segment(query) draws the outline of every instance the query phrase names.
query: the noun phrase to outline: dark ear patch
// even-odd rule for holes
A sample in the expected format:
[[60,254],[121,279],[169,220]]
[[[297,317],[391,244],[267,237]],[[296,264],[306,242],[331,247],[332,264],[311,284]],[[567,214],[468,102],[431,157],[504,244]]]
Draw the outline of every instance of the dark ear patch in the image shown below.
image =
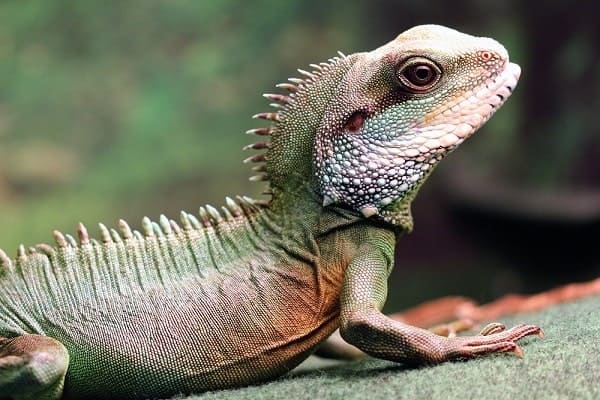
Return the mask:
[[344,126],[344,130],[351,133],[355,133],[359,132],[363,125],[368,115],[366,111],[356,111],[349,117]]

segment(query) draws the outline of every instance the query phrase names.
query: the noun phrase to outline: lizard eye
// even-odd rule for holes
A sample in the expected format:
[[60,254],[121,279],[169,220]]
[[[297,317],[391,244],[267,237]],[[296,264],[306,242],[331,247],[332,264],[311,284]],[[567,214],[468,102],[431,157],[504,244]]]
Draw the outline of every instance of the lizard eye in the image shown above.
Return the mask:
[[411,91],[414,92],[423,92],[433,87],[439,80],[441,73],[440,68],[434,63],[426,58],[418,57],[414,57],[404,62],[398,70],[397,74],[401,84]]

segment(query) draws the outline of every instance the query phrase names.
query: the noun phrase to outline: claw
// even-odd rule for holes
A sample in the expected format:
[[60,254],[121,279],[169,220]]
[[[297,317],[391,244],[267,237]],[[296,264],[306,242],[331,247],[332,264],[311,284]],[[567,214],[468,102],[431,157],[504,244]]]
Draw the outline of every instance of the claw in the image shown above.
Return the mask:
[[517,357],[522,358],[524,357],[524,353],[520,346],[517,344],[515,344],[515,349],[514,347],[513,352]]
[[537,332],[537,336],[543,339],[545,336],[545,335],[542,329],[540,327],[538,334]]

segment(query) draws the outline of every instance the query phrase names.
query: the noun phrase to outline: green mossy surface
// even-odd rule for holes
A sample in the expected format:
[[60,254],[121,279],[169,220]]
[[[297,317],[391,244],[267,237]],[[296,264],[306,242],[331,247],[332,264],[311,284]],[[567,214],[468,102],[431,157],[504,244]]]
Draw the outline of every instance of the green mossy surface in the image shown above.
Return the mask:
[[371,359],[348,363],[325,363],[312,357],[296,371],[271,383],[245,388],[215,392],[184,398],[188,400],[251,399],[464,399],[600,399],[600,295],[592,298],[553,307],[540,312],[515,316],[503,320],[508,326],[523,322],[538,324],[543,327],[546,337],[542,339],[534,337],[520,341],[526,356],[522,359],[509,355],[491,356],[465,362],[456,362],[416,369],[408,369],[390,362]]

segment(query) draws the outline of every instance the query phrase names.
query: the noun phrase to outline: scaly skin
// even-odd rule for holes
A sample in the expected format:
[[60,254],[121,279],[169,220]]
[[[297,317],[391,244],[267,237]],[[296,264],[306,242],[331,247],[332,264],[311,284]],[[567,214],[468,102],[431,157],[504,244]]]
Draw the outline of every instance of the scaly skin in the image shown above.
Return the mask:
[[436,363],[490,353],[520,351],[515,341],[541,330],[528,324],[508,330],[494,324],[475,337],[448,338],[395,321],[379,312],[385,300],[395,240],[413,228],[409,208],[417,190],[442,157],[471,135],[508,98],[518,79],[519,67],[509,63],[505,49],[494,40],[469,36],[447,28],[431,25],[412,28],[391,42],[371,52],[339,57],[314,67],[314,72],[299,71],[307,78],[280,85],[290,95],[265,95],[283,104],[281,111],[256,115],[275,122],[271,127],[254,129],[249,132],[271,136],[271,142],[248,147],[268,150],[248,160],[262,161],[273,199],[264,205],[240,197],[237,203],[229,199],[221,214],[211,207],[200,208],[199,219],[183,212],[180,226],[162,216],[158,223],[143,219],[143,234],[132,232],[122,220],[119,233],[100,226],[101,242],[90,239],[83,225],[78,230],[79,241],[55,231],[56,247],[41,245],[28,251],[21,247],[15,261],[0,252],[0,398],[29,399],[139,398],[158,397],[238,386],[267,380],[293,369],[338,327],[345,340],[373,356],[409,364]]

